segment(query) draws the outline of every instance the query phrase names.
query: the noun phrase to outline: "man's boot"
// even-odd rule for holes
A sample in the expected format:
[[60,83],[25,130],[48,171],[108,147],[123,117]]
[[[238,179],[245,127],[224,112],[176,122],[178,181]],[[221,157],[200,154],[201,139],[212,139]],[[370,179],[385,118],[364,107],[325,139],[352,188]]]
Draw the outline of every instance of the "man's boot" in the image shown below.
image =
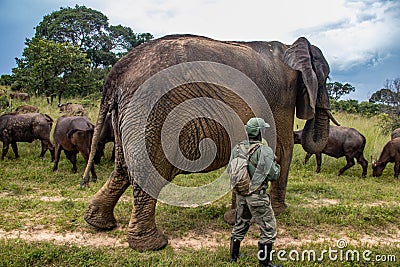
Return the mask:
[[259,241],[258,246],[258,254],[259,266],[262,267],[283,267],[280,265],[272,265],[270,262],[270,258],[272,250],[272,243],[260,243]]
[[230,243],[230,263],[236,262],[239,257],[240,243],[240,241],[239,240],[232,237],[231,236]]

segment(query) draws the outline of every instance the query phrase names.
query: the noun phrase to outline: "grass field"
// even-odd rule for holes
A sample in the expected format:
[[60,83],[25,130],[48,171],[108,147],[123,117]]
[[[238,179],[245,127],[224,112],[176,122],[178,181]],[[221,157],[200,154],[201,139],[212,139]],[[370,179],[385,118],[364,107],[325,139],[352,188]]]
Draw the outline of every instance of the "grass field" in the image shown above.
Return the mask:
[[[100,188],[113,169],[113,164],[108,161],[111,155],[111,145],[107,146],[105,157],[96,169],[99,179],[97,183],[92,183],[90,188],[79,189],[79,184],[85,165],[83,158],[78,155],[78,174],[71,173],[71,165],[62,154],[58,172],[53,173],[49,153],[43,160],[39,160],[40,142],[29,143],[19,143],[20,158],[15,160],[11,148],[4,161],[0,161],[0,204],[2,208],[0,219],[0,266],[256,266],[258,230],[254,224],[242,244],[242,256],[237,264],[228,264],[230,226],[224,223],[223,215],[230,203],[230,194],[207,206],[192,208],[180,208],[159,203],[156,208],[156,219],[159,227],[169,238],[169,246],[162,251],[139,253],[128,248],[125,236],[132,207],[131,188],[126,191],[115,209],[115,216],[118,222],[117,229],[107,232],[99,232],[88,226],[82,217],[92,195]],[[324,156],[320,175],[315,173],[315,157],[306,165],[301,164],[306,153],[296,144],[290,172],[286,198],[288,210],[277,217],[278,235],[275,247],[274,262],[279,262],[286,266],[400,266],[400,180],[393,179],[393,164],[388,164],[381,178],[373,178],[370,164],[367,177],[361,178],[361,168],[358,164],[339,177],[335,174],[346,163],[344,158],[338,160]],[[364,155],[369,162],[377,157],[390,136],[380,134],[377,119],[345,114],[335,114],[342,125],[356,128],[365,135],[367,142]],[[177,177],[177,183],[191,186],[196,179],[203,182],[212,181],[222,170],[211,173]],[[80,99],[72,99],[68,101],[84,104],[93,123],[97,117],[98,95]],[[45,99],[33,98],[30,103],[40,107],[41,112],[50,114],[55,120],[61,115],[56,105],[48,106]],[[296,121],[300,128],[305,122]],[[20,103],[14,102],[14,108]]]

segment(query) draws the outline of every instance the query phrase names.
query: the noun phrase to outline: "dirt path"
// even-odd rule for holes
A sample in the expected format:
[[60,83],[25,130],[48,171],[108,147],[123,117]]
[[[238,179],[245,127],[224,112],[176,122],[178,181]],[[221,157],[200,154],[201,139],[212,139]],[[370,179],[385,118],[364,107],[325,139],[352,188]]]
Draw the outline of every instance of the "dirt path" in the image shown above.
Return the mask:
[[[0,239],[21,239],[30,242],[40,241],[51,242],[62,245],[70,245],[100,247],[128,247],[125,237],[114,237],[106,232],[89,232],[85,230],[73,232],[58,232],[46,226],[37,225],[24,229],[6,231],[0,228]],[[374,236],[366,234],[359,234],[354,237],[348,229],[337,233],[325,232],[327,233],[316,232],[311,229],[306,233],[302,233],[300,237],[296,238],[292,237],[285,229],[278,228],[278,237],[276,243],[276,247],[280,249],[290,246],[300,247],[307,244],[314,243],[328,243],[335,246],[337,241],[342,239],[355,246],[362,244],[375,245],[384,245],[400,247],[400,225],[395,229],[387,229],[384,233]],[[225,247],[229,247],[229,231],[219,232],[210,229],[204,233],[190,232],[184,236],[169,238],[169,244],[176,250],[188,249],[216,248],[221,246]],[[249,233],[243,242],[243,245],[252,245],[257,246],[258,239],[256,238],[258,230],[255,226],[252,226]],[[332,205],[337,204],[340,200],[330,199],[320,199],[309,204],[310,207],[317,207],[323,205]],[[39,199],[43,201],[57,202],[68,199],[63,197],[48,197],[44,196]],[[393,204],[385,202],[378,202],[368,204],[374,206]],[[130,202],[131,198],[125,197],[120,200]],[[11,196],[5,193],[0,193],[0,197]]]
[[[5,239],[21,239],[25,241],[32,242],[38,241],[53,242],[60,245],[70,245],[100,247],[122,247],[127,248],[128,244],[124,238],[111,237],[105,232],[90,233],[86,232],[70,232],[58,233],[52,230],[36,227],[35,229],[25,230],[14,230],[7,232],[0,228],[0,238]],[[338,240],[344,240],[349,244],[356,246],[362,244],[368,244],[369,246],[378,245],[384,245],[400,247],[400,231],[397,231],[397,234],[377,237],[369,235],[364,235],[355,240],[344,233],[338,234],[339,238],[337,239],[319,234],[317,238],[307,237],[296,239],[284,234],[279,237],[276,242],[276,247],[282,249],[291,246],[300,247],[312,243],[327,243],[335,246]],[[190,231],[186,236],[178,238],[173,238],[169,239],[169,244],[176,250],[188,249],[215,248],[222,246],[229,247],[229,233],[212,232],[211,230],[204,234],[198,234]],[[250,234],[243,242],[243,245],[252,245],[257,246],[258,239],[252,238]]]

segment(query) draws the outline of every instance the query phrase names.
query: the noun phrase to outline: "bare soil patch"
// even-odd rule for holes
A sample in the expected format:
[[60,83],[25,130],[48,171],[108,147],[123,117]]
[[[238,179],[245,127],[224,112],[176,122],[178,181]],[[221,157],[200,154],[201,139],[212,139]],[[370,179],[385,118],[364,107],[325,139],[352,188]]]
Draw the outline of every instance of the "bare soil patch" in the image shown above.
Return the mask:
[[128,243],[121,239],[109,237],[106,233],[99,232],[95,234],[88,233],[82,232],[68,232],[58,233],[52,230],[45,229],[41,229],[39,227],[32,231],[28,230],[14,230],[7,232],[1,229],[0,230],[0,238],[5,239],[19,239],[30,242],[54,242],[55,244],[64,245],[90,246],[95,247],[128,247]]
[[[99,247],[120,247],[127,248],[128,244],[124,238],[111,237],[104,232],[91,233],[85,232],[65,232],[59,233],[49,229],[44,229],[44,227],[37,226],[26,230],[14,230],[7,232],[0,228],[0,238],[5,239],[21,239],[25,241],[32,242],[40,241],[51,242],[61,245],[70,245]],[[322,234],[306,236],[299,238],[295,238],[286,234],[283,228],[279,237],[276,242],[276,248],[281,249],[288,247],[300,247],[307,244],[328,243],[333,247],[337,245],[338,240],[344,240],[349,244],[356,246],[361,245],[373,246],[378,245],[395,246],[400,248],[400,228],[392,230],[390,235],[389,231],[386,235],[375,236],[364,234],[354,238],[350,237],[344,232],[335,235],[341,238],[335,238]],[[188,232],[185,236],[181,237],[169,238],[169,245],[176,250],[194,249],[198,250],[202,248],[213,249],[219,247],[228,247],[230,232],[217,232],[209,229],[207,232],[200,234],[196,232]],[[255,238],[253,233],[257,231],[254,226],[241,245],[248,245],[257,246],[258,238]]]

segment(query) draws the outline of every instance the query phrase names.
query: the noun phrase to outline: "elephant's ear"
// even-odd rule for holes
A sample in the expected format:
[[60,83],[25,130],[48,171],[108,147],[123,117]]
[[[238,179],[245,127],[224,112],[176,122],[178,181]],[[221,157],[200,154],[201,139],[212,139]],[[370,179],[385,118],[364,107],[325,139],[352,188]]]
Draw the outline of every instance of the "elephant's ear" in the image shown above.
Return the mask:
[[301,84],[298,93],[297,91],[296,110],[296,115],[298,118],[307,120],[313,118],[315,111],[316,102],[318,90],[318,79],[314,69],[312,55],[311,46],[307,39],[303,37],[301,37],[292,44],[285,52],[283,58],[284,62],[293,69],[301,72],[304,85],[302,88]]

